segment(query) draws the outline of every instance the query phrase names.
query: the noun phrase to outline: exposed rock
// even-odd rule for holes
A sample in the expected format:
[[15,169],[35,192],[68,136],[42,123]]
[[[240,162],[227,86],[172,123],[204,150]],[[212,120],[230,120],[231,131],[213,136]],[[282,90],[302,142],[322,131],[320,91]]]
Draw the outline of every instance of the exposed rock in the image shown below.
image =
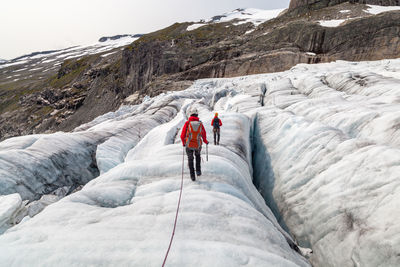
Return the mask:
[[[231,32],[229,37],[222,34],[205,38],[195,38],[199,32],[194,31],[193,35],[181,32],[178,34],[180,26],[170,29],[169,38],[173,39],[179,45],[171,47],[169,40],[162,40],[158,39],[136,43],[132,48],[124,51],[122,63],[123,72],[127,74],[126,83],[128,90],[133,92],[138,91],[145,93],[156,83],[165,83],[165,74],[170,81],[192,80],[211,77],[228,77],[267,72],[284,71],[298,63],[312,63],[325,62],[338,59],[351,60],[369,60],[392,57],[398,57],[400,44],[398,34],[400,27],[400,12],[391,12],[391,13],[352,21],[343,27],[331,28],[325,28],[311,21],[299,20],[283,24],[268,23],[262,26],[253,35],[242,37],[239,32],[236,36]],[[247,31],[245,27],[240,29],[235,27],[236,31]],[[205,31],[206,26],[197,31]],[[218,29],[208,29],[217,33]]]
[[290,3],[289,9],[294,9],[300,7],[314,4],[320,8],[336,5],[345,2],[364,4],[369,4],[387,6],[396,6],[400,5],[400,0],[291,0]]
[[28,106],[32,105],[45,106],[50,106],[56,109],[75,109],[80,106],[85,98],[85,94],[73,88],[56,89],[54,88],[46,88],[45,90],[30,95],[22,96],[19,102],[21,106]]

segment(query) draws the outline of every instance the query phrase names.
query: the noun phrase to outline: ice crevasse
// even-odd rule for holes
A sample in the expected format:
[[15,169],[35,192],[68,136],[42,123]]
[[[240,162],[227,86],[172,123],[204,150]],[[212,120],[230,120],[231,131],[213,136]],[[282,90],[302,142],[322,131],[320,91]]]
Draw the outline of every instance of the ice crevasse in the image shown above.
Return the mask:
[[[117,112],[104,115],[70,133],[61,133],[13,138],[0,143],[0,184],[5,185],[0,201],[10,207],[0,210],[0,223],[7,225],[25,200],[34,201],[55,188],[48,185],[66,186],[86,184],[82,189],[49,206],[32,218],[27,217],[0,236],[0,262],[12,266],[97,265],[160,266],[169,243],[178,199],[183,159],[185,175],[181,206],[176,233],[166,266],[310,266],[310,262],[293,249],[294,239],[301,246],[312,248],[314,252],[309,260],[315,266],[398,266],[400,245],[399,212],[400,120],[399,59],[371,62],[339,62],[315,65],[299,65],[286,72],[225,79],[199,80],[188,90],[160,95],[135,106],[123,107]],[[185,156],[179,140],[179,132],[192,106],[196,107],[211,140],[212,132],[210,124],[214,111],[218,112],[223,122],[221,146],[209,146],[209,162],[203,162],[203,174],[193,183],[188,176]],[[24,155],[28,164],[13,169],[19,155]],[[64,144],[70,138],[75,146],[69,147]],[[58,144],[50,151],[47,146],[52,142]],[[58,170],[61,161],[64,171]]]
[[[186,110],[194,104],[200,110],[208,132],[212,132],[209,125],[213,115],[208,104],[214,95],[211,89],[193,90],[162,96],[113,116],[109,114],[77,129],[74,133],[59,133],[45,138],[58,138],[62,135],[86,138],[90,136],[96,143],[96,161],[101,174],[78,191],[49,206],[33,218],[27,218],[0,236],[0,262],[12,266],[61,266],[114,265],[125,266],[160,266],[169,243],[179,194],[182,166],[182,160],[187,161],[177,134],[187,117]],[[229,145],[209,148],[209,162],[203,163],[203,175],[193,184],[185,169],[184,187],[176,234],[168,260],[169,266],[186,266],[194,264],[202,266],[216,265],[221,266],[263,265],[267,263],[273,266],[309,266],[308,261],[292,248],[293,240],[280,226],[252,183],[250,132],[251,119],[245,115],[227,113],[224,119],[225,129],[232,128],[232,134],[225,137]],[[27,145],[15,145],[20,142],[26,142],[26,136],[12,140],[6,140],[3,146],[18,153],[37,145],[36,141]],[[136,128],[132,121],[141,126],[141,134],[131,128]],[[41,186],[41,180],[35,180],[37,187]],[[129,146],[130,150],[115,148]],[[45,144],[37,148],[46,149]],[[54,152],[53,157],[57,158],[58,154]],[[44,136],[37,136],[39,141]]]

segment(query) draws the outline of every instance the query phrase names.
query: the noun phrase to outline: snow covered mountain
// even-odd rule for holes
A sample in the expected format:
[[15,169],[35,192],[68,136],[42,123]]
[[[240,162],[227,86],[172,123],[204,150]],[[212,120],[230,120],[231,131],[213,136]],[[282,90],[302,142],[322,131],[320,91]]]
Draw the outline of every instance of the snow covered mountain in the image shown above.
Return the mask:
[[223,13],[225,14],[215,16],[210,19],[200,21],[200,23],[196,23],[188,26],[187,31],[191,31],[203,26],[210,24],[228,22],[236,21],[235,22],[236,25],[244,24],[249,22],[257,26],[267,21],[277,17],[281,13],[285,10],[284,9],[268,10],[264,10],[252,8],[248,8],[244,9],[239,8],[231,12]]
[[[306,248],[296,252],[296,239],[300,246],[312,248],[314,252],[309,259],[314,266],[398,266],[400,245],[399,207],[400,197],[398,173],[400,169],[400,90],[400,59],[366,62],[339,62],[314,65],[301,64],[285,72],[220,79],[198,80],[187,90],[162,94],[152,98],[147,97],[141,104],[121,107],[117,112],[111,112],[77,128],[73,132],[12,138],[0,143],[0,225],[4,232],[0,237],[0,261],[8,266],[77,266],[100,265],[160,266],[164,258],[172,232],[180,189],[182,166],[184,170],[183,192],[175,236],[167,262],[170,266],[311,266],[301,254],[308,254]],[[179,137],[179,132],[191,107],[196,107],[211,140],[210,122],[214,112],[218,112],[223,123],[221,146],[208,146],[209,161],[203,162],[203,174],[194,182],[190,181]],[[86,184],[79,192],[67,194],[81,184]],[[32,218],[24,217],[31,212],[37,215]],[[55,192],[56,197],[49,198],[48,193]],[[42,211],[43,207],[55,201]]]
[[7,61],[8,60],[0,59],[0,64],[6,63]]
[[[66,73],[59,73],[61,67],[63,63],[70,72],[72,66],[77,67],[81,67],[79,62],[84,58],[98,57],[106,62],[110,62],[110,56],[117,57],[121,55],[125,46],[140,38],[140,34],[134,35],[121,35],[109,37],[103,37],[97,42],[90,45],[76,46],[60,50],[50,51],[36,52],[7,61],[0,63],[0,103],[0,139],[15,135],[16,131],[20,135],[28,132],[32,133],[32,129],[29,131],[27,125],[36,124],[34,131],[44,132],[38,124],[34,121],[40,117],[50,116],[54,109],[63,110],[58,114],[60,119],[70,116],[82,102],[87,94],[82,88],[82,84],[77,83],[72,90],[73,84],[67,86],[58,81],[61,76]],[[69,75],[61,81],[68,83],[81,73],[76,72],[72,75]],[[51,109],[45,107],[40,103],[50,103],[56,101]],[[41,119],[39,123],[44,123]],[[71,65],[67,64],[71,61]],[[48,124],[45,128],[49,128]],[[110,110],[107,109],[104,113]]]
[[[236,25],[251,23],[256,27],[263,23],[278,17],[281,14],[283,14],[288,11],[286,9],[266,10],[251,8],[247,8],[245,9],[237,9],[231,12],[228,12],[221,15],[215,16],[207,20],[203,20],[199,23],[196,23],[188,26],[187,30],[191,31],[206,25],[211,24],[235,21]],[[338,18],[332,18],[332,16],[324,16],[324,19],[318,20],[318,16],[309,17],[310,20],[317,22],[322,26],[327,27],[337,27],[340,25],[359,18],[370,15],[377,15],[385,12],[396,11],[400,10],[400,6],[390,6],[370,5],[366,5],[361,14],[360,13],[359,6],[350,5],[351,8],[347,9],[338,10],[339,12],[333,15]],[[252,32],[256,29],[254,29],[247,32],[247,34]],[[343,5],[343,7],[348,7],[348,5]],[[329,17],[329,19],[325,19],[325,17]]]
[[[0,65],[0,69],[6,68],[11,66],[15,66],[15,68],[4,74],[12,74],[12,72],[18,72],[29,69],[31,71],[33,67],[37,71],[45,72],[56,68],[62,64],[62,62],[69,59],[78,58],[89,55],[97,54],[101,53],[101,56],[105,57],[111,53],[103,54],[106,52],[129,44],[140,38],[141,35],[120,35],[113,37],[101,37],[98,42],[91,45],[79,46],[72,47],[60,50],[36,52],[10,60],[5,64]],[[5,79],[11,79],[14,77],[20,77],[15,75]],[[113,51],[114,53],[118,51]]]

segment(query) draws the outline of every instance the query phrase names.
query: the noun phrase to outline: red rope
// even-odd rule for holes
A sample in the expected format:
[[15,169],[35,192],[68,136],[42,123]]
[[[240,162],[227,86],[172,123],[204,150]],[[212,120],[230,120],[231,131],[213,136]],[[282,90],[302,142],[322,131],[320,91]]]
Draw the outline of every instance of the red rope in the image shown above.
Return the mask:
[[181,199],[183,187],[184,168],[184,150],[183,148],[182,165],[182,172],[181,185],[180,192],[177,209],[176,212],[175,220],[172,234],[167,252],[166,253],[162,266],[163,267],[164,267],[165,264],[172,244],[175,232],[177,221],[179,210]]

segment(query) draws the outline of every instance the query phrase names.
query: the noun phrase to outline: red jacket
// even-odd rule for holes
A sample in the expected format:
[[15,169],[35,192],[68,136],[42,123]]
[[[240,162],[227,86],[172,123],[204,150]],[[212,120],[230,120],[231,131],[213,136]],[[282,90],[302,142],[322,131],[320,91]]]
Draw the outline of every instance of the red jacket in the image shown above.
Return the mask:
[[[181,139],[184,146],[185,146],[187,128],[190,121],[199,121],[199,119],[198,117],[190,116],[189,119],[184,125],[182,129],[181,135]],[[204,127],[202,123],[202,127],[201,132],[202,138],[204,143],[208,144],[205,128]]]
[[219,126],[222,126],[222,122],[218,117],[214,117],[211,123],[211,126],[214,126],[214,121],[215,119],[219,120]]

